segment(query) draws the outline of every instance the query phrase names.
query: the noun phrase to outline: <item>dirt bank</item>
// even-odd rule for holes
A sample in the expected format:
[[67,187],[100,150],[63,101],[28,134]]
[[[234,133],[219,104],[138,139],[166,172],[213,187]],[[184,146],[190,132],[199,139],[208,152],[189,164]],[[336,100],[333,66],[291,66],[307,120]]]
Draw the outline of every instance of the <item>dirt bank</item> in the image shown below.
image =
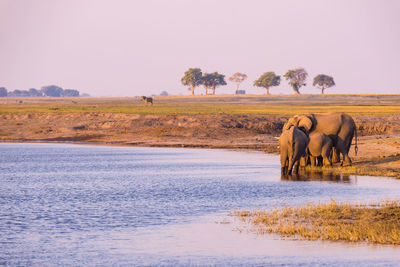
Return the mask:
[[224,115],[148,115],[105,113],[54,113],[40,114],[36,113],[28,114],[0,114],[0,134],[2,140],[25,141],[37,141],[41,140],[52,141],[78,141],[151,146],[169,146],[235,148],[248,148],[264,150],[271,152],[276,152],[276,148],[274,136],[278,136],[286,118]]
[[[156,115],[109,113],[8,113],[0,114],[0,141],[66,141],[125,145],[148,146],[193,147],[239,149],[251,149],[274,153],[278,152],[277,141],[275,137],[279,136],[283,125],[289,118],[277,116],[231,115]],[[354,118],[357,124],[359,140],[359,155],[351,155],[356,164],[365,168],[374,167],[374,169],[390,170],[394,172],[394,176],[400,175],[400,117],[359,116]]]

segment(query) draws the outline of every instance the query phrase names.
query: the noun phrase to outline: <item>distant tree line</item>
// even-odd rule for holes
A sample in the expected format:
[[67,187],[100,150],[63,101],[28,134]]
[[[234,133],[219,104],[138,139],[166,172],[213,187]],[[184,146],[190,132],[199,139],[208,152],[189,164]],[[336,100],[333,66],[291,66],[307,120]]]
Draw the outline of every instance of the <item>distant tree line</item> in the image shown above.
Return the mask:
[[193,96],[194,94],[195,87],[202,85],[204,87],[205,91],[205,95],[208,95],[208,90],[212,88],[212,94],[215,95],[215,93],[216,87],[220,86],[225,85],[227,84],[225,80],[225,75],[219,74],[218,72],[210,73],[202,73],[202,71],[198,68],[191,68],[187,71],[186,71],[184,76],[181,80],[182,84],[186,86],[189,86],[188,90],[190,90]]
[[[184,74],[181,80],[182,84],[190,87],[188,88],[194,96],[195,88],[201,85],[204,87],[206,96],[208,95],[208,91],[211,87],[214,96],[216,87],[226,85],[225,79],[225,75],[219,74],[218,72],[210,73],[205,73],[203,74],[200,68],[189,68]],[[300,94],[300,88],[306,85],[308,74],[304,68],[296,68],[288,71],[282,76],[287,80],[288,84],[292,87],[294,94]],[[262,74],[258,79],[254,81],[253,86],[260,87],[266,89],[266,94],[270,95],[270,87],[279,86],[281,81],[281,76],[275,74],[275,72],[270,71]],[[336,85],[335,84],[333,77],[323,74],[319,74],[314,77],[313,86],[315,86],[321,90],[321,94],[324,94],[324,90]],[[247,79],[247,75],[242,73],[237,72],[227,79],[236,84],[235,95],[244,90],[239,90],[240,83]]]
[[58,86],[54,85],[49,85],[51,86],[43,86],[40,90],[33,88],[32,88],[28,90],[19,90],[17,89],[12,91],[8,91],[5,87],[0,87],[0,97],[46,97],[44,96],[53,97],[77,97],[82,96],[78,90],[72,89],[64,89]]

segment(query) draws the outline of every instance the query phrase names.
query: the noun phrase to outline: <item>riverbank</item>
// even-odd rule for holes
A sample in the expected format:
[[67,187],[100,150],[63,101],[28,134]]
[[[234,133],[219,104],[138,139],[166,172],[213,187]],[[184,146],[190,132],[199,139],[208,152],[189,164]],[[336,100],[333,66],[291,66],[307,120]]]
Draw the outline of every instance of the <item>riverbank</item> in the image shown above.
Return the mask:
[[206,97],[179,97],[155,98],[155,106],[147,106],[141,103],[135,98],[105,98],[71,99],[67,98],[55,99],[48,98],[28,99],[0,99],[0,142],[65,142],[131,146],[181,147],[256,150],[268,153],[279,153],[277,138],[280,134],[282,126],[290,116],[300,112],[307,113],[312,112],[341,111],[352,114],[357,126],[359,151],[356,156],[352,147],[350,154],[354,163],[352,167],[341,167],[337,165],[333,168],[322,168],[323,172],[400,177],[400,108],[396,101],[400,96],[374,95],[355,95],[317,96],[313,95],[300,97],[286,96]]

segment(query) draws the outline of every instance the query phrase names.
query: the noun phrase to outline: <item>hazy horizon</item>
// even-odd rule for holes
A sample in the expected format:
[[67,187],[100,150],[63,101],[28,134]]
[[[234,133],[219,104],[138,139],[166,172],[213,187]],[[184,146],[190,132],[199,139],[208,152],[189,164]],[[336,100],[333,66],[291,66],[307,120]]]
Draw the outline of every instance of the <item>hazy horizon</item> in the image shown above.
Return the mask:
[[[400,93],[400,87],[397,82],[400,72],[400,1],[393,0],[379,1],[375,0],[323,1],[319,0],[297,1],[293,0],[273,1],[252,0],[244,2],[235,0],[206,1],[162,0],[138,1],[121,0],[111,1],[89,0],[0,0],[0,87],[4,86],[10,91],[17,89],[26,90],[53,84],[87,93],[93,96],[129,96],[159,94],[162,90],[174,95],[191,93],[179,82],[187,68],[200,67],[203,72],[220,72],[228,77],[237,72],[247,73],[248,79],[240,86],[250,94],[263,94],[265,90],[251,85],[263,72],[272,71],[281,76],[289,69],[304,67],[309,75],[307,85],[299,90],[306,94],[321,92],[312,86],[313,77],[321,73],[333,76],[337,86],[327,89],[325,93]],[[292,94],[291,88],[282,76],[281,85],[270,90],[272,94]],[[217,88],[217,94],[234,93],[234,84],[227,81],[227,86]],[[196,88],[195,94],[204,93],[204,88]]]

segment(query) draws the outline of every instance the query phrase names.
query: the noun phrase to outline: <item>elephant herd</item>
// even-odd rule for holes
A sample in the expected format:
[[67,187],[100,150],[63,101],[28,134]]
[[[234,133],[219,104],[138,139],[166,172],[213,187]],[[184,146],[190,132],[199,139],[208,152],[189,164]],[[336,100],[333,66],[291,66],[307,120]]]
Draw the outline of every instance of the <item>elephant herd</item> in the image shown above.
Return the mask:
[[333,162],[339,162],[342,155],[341,166],[351,165],[351,160],[348,154],[351,146],[353,137],[355,136],[355,151],[357,154],[357,134],[355,122],[351,116],[343,113],[330,113],[326,114],[297,115],[291,118],[284,124],[281,135],[279,139],[280,153],[282,175],[291,174],[294,167],[294,173],[298,173],[301,158],[305,165],[309,164],[313,166],[331,166]]

